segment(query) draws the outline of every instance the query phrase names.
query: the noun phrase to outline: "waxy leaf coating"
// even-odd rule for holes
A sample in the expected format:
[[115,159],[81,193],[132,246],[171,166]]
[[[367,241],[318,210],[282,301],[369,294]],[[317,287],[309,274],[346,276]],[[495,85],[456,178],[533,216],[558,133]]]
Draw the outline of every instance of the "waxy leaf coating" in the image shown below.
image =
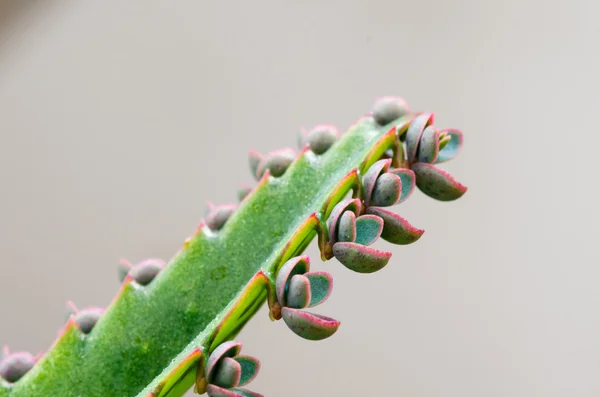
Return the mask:
[[439,201],[452,201],[458,199],[467,191],[467,187],[461,184],[447,172],[433,165],[424,163],[417,163],[412,166],[412,170],[415,172],[416,178],[416,185],[425,194]]
[[353,242],[356,238],[356,227],[355,223],[356,219],[356,215],[351,211],[345,211],[340,218],[338,226],[337,241],[348,242]]
[[292,277],[289,282],[288,290],[286,296],[286,306],[299,309],[308,307],[311,300],[311,288],[309,279],[303,275],[297,274]]
[[409,169],[405,168],[397,168],[393,169],[390,169],[386,172],[396,175],[401,179],[401,194],[400,198],[397,203],[398,204],[403,202],[407,200],[412,194],[416,185],[416,177],[413,171]]
[[371,199],[376,182],[380,175],[388,169],[391,163],[391,159],[383,159],[374,163],[367,171],[363,177],[363,192],[364,202],[366,206],[370,206]]
[[397,203],[400,199],[402,188],[402,181],[398,176],[390,173],[383,173],[377,180],[375,184],[370,202],[374,205],[379,206],[391,206]]
[[383,221],[380,217],[372,215],[362,215],[356,219],[356,238],[354,242],[361,245],[367,246],[373,244],[381,235],[383,228]]
[[288,328],[301,337],[310,340],[320,340],[328,338],[336,332],[339,326],[340,322],[328,317],[303,311],[301,310],[284,307],[282,310],[282,317]]
[[425,113],[417,116],[412,122],[408,128],[406,134],[406,150],[407,160],[412,164],[415,160],[417,153],[418,148],[421,138],[422,134],[426,127],[433,124],[434,118],[434,113]]
[[239,381],[239,386],[243,386],[249,383],[257,376],[260,369],[260,362],[256,358],[248,356],[241,356],[241,355],[234,358],[241,366],[241,377]]
[[383,268],[388,262],[391,256],[391,253],[377,250],[373,248],[354,243],[337,242],[333,247],[333,252],[336,259],[350,270],[361,273],[373,273]]
[[438,157],[439,147],[439,131],[435,127],[430,125],[423,132],[418,149],[418,153],[417,158],[419,162],[428,163],[434,163]]
[[330,295],[332,291],[333,285],[333,278],[329,273],[325,272],[310,272],[303,275],[308,278],[310,282],[311,294],[311,298],[310,302],[309,307],[313,307],[322,303],[325,302]]
[[386,209],[377,207],[368,207],[367,213],[375,215],[381,218],[384,222],[381,237],[385,240],[394,244],[405,245],[413,243],[419,239],[423,234],[424,230],[413,227],[410,223],[400,216]]
[[242,368],[239,362],[230,357],[223,357],[217,365],[216,369],[213,376],[212,383],[218,386],[229,389],[238,386],[240,381],[242,372]]

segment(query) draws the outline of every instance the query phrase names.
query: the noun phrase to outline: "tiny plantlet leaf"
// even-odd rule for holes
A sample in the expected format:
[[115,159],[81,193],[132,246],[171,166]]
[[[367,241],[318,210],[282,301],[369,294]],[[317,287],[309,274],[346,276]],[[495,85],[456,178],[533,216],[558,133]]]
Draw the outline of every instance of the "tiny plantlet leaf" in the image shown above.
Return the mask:
[[311,293],[311,299],[309,307],[313,307],[325,302],[330,295],[332,291],[333,285],[333,278],[329,273],[325,272],[309,272],[304,275],[309,279],[310,283]]
[[333,245],[333,254],[337,260],[349,269],[359,273],[372,273],[380,270],[386,266],[391,256],[391,253],[378,250],[355,243],[349,243],[339,242]]
[[336,259],[346,268],[359,273],[374,273],[389,264],[391,253],[370,247],[380,237],[394,244],[411,244],[424,234],[388,208],[409,199],[416,186],[427,195],[441,201],[456,200],[468,189],[434,164],[454,159],[462,146],[463,136],[459,130],[433,127],[433,113],[412,112],[402,98],[388,96],[379,99],[365,116],[360,118],[342,134],[332,125],[322,124],[299,134],[300,152],[293,149],[274,150],[265,155],[251,150],[248,154],[249,173],[259,182],[253,187],[243,187],[236,193],[240,204],[208,205],[204,218],[167,263],[156,259],[149,259],[133,265],[123,259],[119,267],[120,288],[106,309],[90,307],[79,310],[71,303],[68,318],[49,350],[35,357],[28,353],[10,353],[6,348],[0,364],[0,397],[58,396],[63,397],[181,397],[191,388],[210,397],[263,397],[242,387],[256,376],[261,365],[256,358],[240,355],[241,344],[233,340],[266,303],[268,317],[305,339],[316,341],[328,338],[338,330],[340,321],[303,310],[324,303],[332,293],[333,279],[329,273],[310,270],[311,260],[303,253],[313,239],[317,239],[321,260]]
[[283,318],[287,326],[296,334],[304,339],[313,340],[320,340],[325,339],[333,335],[337,330],[340,324],[338,321],[328,317],[303,311],[296,309],[284,307],[282,311]]
[[412,170],[404,168],[388,169],[388,173],[396,175],[401,179],[402,185],[401,183],[402,189],[400,199],[398,200],[398,204],[403,202],[407,200],[412,194],[416,185],[416,178],[414,173]]
[[332,211],[328,220],[329,235],[333,242],[337,241],[337,237],[339,232],[339,227],[340,217],[347,211],[352,211],[357,216],[360,212],[362,207],[360,199],[348,199],[342,201],[335,206]]
[[363,178],[363,192],[365,205],[368,206],[371,204],[371,198],[377,181],[380,175],[388,169],[391,163],[391,159],[383,159],[385,160],[380,160],[373,164],[365,174]]
[[351,211],[345,211],[342,215],[339,221],[337,235],[337,240],[344,242],[354,242],[356,238],[356,215]]
[[426,113],[417,116],[412,122],[408,128],[406,134],[406,146],[407,160],[412,164],[415,160],[417,153],[418,147],[424,130],[429,126],[433,124],[434,118],[434,113]]
[[374,207],[369,207],[367,211],[369,214],[373,214],[382,219],[384,223],[381,237],[385,240],[393,244],[404,245],[411,244],[417,241],[423,234],[425,230],[418,229],[414,227],[403,218],[396,214],[384,208]]
[[377,180],[372,194],[371,201],[373,205],[386,207],[387,206],[391,206],[397,203],[401,197],[402,187],[402,181],[397,175],[390,173],[383,173]]
[[362,215],[356,219],[356,238],[355,243],[367,246],[373,244],[381,235],[383,228],[383,221],[380,217],[372,215]]
[[252,357],[248,356],[238,356],[234,359],[241,365],[241,377],[239,381],[239,386],[244,386],[249,383],[257,376],[260,369],[260,362],[256,359]]
[[434,163],[438,157],[439,147],[439,131],[433,126],[428,126],[423,132],[418,149],[418,153],[417,158],[419,162],[428,163]]
[[219,363],[214,375],[213,383],[218,386],[229,389],[238,386],[241,378],[242,370],[241,364],[232,358],[228,357],[224,357]]
[[311,300],[311,288],[309,279],[303,275],[297,274],[292,277],[290,281],[286,297],[287,306],[293,308],[300,309],[308,307]]
[[452,159],[458,155],[462,146],[463,142],[463,135],[461,131],[456,129],[449,129],[440,131],[442,133],[446,133],[446,142],[442,148],[440,141],[440,150],[437,158],[436,163],[440,163],[448,161]]
[[432,198],[441,201],[452,201],[461,197],[467,191],[467,187],[458,182],[456,179],[447,172],[433,165],[424,163],[418,163],[413,165],[412,169],[415,173],[416,177],[416,185],[421,191]]

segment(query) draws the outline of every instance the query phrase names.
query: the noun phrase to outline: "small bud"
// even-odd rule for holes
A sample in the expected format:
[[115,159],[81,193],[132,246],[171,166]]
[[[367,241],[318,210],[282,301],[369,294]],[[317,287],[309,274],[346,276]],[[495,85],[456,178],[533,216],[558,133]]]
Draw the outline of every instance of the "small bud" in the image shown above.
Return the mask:
[[335,143],[337,139],[339,134],[337,130],[334,126],[328,125],[320,125],[313,128],[308,134],[308,142],[311,150],[316,154],[323,154]]
[[232,205],[221,205],[213,208],[206,217],[205,221],[207,226],[212,230],[220,230],[235,211],[236,206]]
[[17,381],[29,371],[36,364],[36,358],[31,353],[25,352],[14,352],[16,353],[9,354],[0,361],[0,376],[9,383],[13,383]]
[[386,125],[410,113],[410,109],[404,99],[396,97],[383,97],[376,101],[372,109],[372,114],[376,122],[381,126]]

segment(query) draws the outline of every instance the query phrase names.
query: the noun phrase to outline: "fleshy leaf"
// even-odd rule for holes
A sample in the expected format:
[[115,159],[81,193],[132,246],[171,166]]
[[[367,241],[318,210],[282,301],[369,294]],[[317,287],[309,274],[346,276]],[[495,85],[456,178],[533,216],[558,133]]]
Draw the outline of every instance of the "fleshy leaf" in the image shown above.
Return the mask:
[[430,197],[440,201],[452,201],[458,199],[467,191],[467,187],[461,184],[447,172],[433,165],[424,163],[415,163],[412,168],[416,176],[416,185],[422,192]]
[[438,157],[439,147],[439,131],[435,127],[430,125],[423,132],[418,149],[418,153],[417,158],[419,162],[428,163],[434,163]]
[[318,125],[311,130],[308,134],[308,142],[311,150],[316,154],[322,154],[326,152],[336,141],[339,135],[338,131],[334,126],[330,125]]
[[242,345],[241,343],[234,341],[229,341],[223,343],[216,348],[209,357],[206,366],[206,377],[209,383],[211,383],[214,377],[214,373],[218,366],[217,365],[222,358],[228,357],[232,358],[238,355],[241,349]]
[[14,352],[16,353],[9,354],[0,361],[0,377],[10,383],[16,382],[18,380],[30,370],[35,365],[36,359],[31,353],[25,352]]
[[394,244],[405,245],[413,243],[419,239],[423,234],[424,230],[415,228],[406,220],[395,213],[383,208],[375,207],[370,207],[366,210],[369,214],[373,214],[383,219],[384,224],[381,236],[383,239]]
[[380,217],[373,215],[362,215],[356,219],[356,238],[355,243],[365,246],[373,244],[381,235],[383,228],[384,221]]
[[205,222],[208,227],[212,230],[220,230],[235,211],[236,207],[235,205],[221,205],[212,208],[206,217]]
[[413,163],[416,157],[418,148],[421,138],[422,134],[426,127],[433,124],[434,118],[434,113],[424,113],[417,116],[411,123],[406,133],[406,149],[407,159],[409,163]]
[[382,173],[386,172],[389,167],[391,163],[391,159],[383,159],[376,162],[369,168],[363,177],[363,196],[364,202],[367,207],[370,203],[374,188],[377,180]]
[[446,143],[444,147],[440,149],[436,163],[441,163],[450,160],[458,155],[462,146],[463,142],[463,135],[461,131],[456,129],[446,129],[439,132],[445,132],[451,139]]
[[353,242],[356,237],[356,227],[355,223],[356,219],[356,215],[351,211],[345,211],[340,218],[338,228],[337,237],[337,241],[348,242]]
[[386,125],[410,113],[410,109],[404,99],[398,97],[386,96],[388,97],[383,97],[377,100],[373,106],[372,110],[372,114],[376,122],[381,126]]
[[264,397],[263,395],[255,392],[244,389],[238,388],[234,389],[233,390],[241,397]]
[[329,273],[325,272],[310,272],[303,275],[308,278],[310,282],[311,294],[311,299],[309,307],[313,307],[322,303],[325,302],[330,295],[332,291],[333,285],[333,281],[332,277]]
[[311,288],[309,279],[303,275],[299,274],[295,274],[290,280],[286,297],[286,306],[299,309],[306,308],[309,304],[311,300]]
[[308,272],[310,265],[310,260],[308,256],[298,256],[290,259],[282,266],[277,275],[276,282],[276,293],[279,303],[283,306],[287,306],[287,292],[291,278],[295,275]]
[[212,383],[218,386],[229,389],[238,386],[240,381],[242,372],[242,368],[240,363],[234,359],[230,357],[224,357],[217,365],[213,375]]
[[264,158],[261,154],[253,150],[249,151],[248,155],[250,170],[253,176],[257,177],[257,173],[258,167],[263,160]]
[[410,197],[414,190],[416,183],[416,178],[414,173],[412,170],[405,168],[388,169],[388,173],[396,175],[401,179],[402,185],[401,195],[399,200],[397,204],[406,201]]
[[348,210],[354,212],[356,216],[360,213],[361,207],[361,203],[360,199],[356,198],[357,199],[347,199],[342,201],[335,206],[332,211],[327,221],[329,234],[331,242],[335,243],[337,241],[337,237],[338,225],[339,219],[344,212]]
[[260,369],[260,362],[256,358],[248,356],[238,356],[234,358],[241,366],[241,377],[239,381],[239,386],[243,386],[249,383],[257,376]]
[[400,198],[402,189],[402,181],[397,175],[389,173],[384,173],[377,179],[371,198],[370,203],[377,206],[390,206],[396,204]]
[[391,256],[391,253],[377,250],[372,248],[355,243],[339,242],[333,245],[333,254],[341,263],[349,269],[361,273],[373,273],[383,268],[388,262]]
[[215,385],[208,385],[207,392],[209,397],[263,397],[263,395],[258,393],[253,392],[245,389],[237,388],[229,390],[219,387]]
[[282,316],[287,326],[296,334],[305,339],[312,340],[320,340],[328,338],[336,332],[339,326],[340,322],[328,317],[303,311],[301,310],[284,307],[282,310]]

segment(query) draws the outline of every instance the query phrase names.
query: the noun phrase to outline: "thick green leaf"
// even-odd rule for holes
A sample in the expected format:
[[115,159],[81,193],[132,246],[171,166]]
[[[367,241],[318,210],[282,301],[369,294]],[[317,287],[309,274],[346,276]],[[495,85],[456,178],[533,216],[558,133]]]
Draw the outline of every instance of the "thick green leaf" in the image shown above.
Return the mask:
[[458,155],[462,146],[463,142],[463,135],[461,131],[456,129],[448,129],[444,130],[441,130],[440,133],[446,133],[449,138],[450,138],[445,145],[441,147],[437,158],[436,163],[441,163],[450,160]]
[[312,340],[320,340],[328,338],[336,332],[340,324],[339,321],[333,319],[322,315],[306,312],[301,310],[284,307],[282,311],[283,320],[290,329],[299,336],[305,339]]

